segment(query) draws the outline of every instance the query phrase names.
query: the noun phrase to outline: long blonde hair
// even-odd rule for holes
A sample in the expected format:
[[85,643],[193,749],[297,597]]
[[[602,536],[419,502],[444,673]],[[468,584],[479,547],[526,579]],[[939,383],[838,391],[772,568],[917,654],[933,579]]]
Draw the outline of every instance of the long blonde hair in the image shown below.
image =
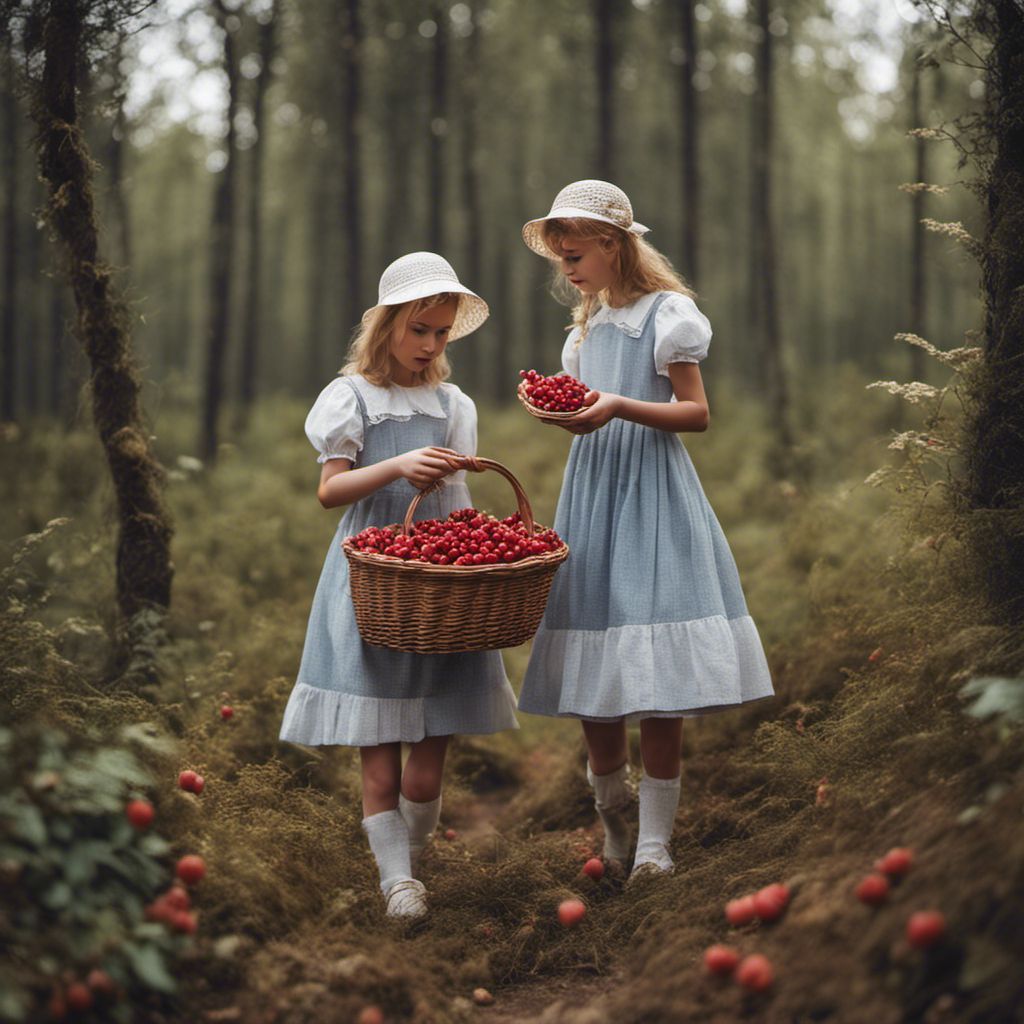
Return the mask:
[[[459,293],[440,293],[435,295],[395,305],[378,305],[359,327],[350,346],[347,362],[340,371],[344,376],[358,374],[374,385],[385,387],[392,383],[390,350],[393,339],[404,332],[410,319],[425,310],[450,301],[454,302],[458,310]],[[450,377],[451,369],[445,350],[424,369],[416,374],[418,384],[435,386]]]
[[[581,328],[577,345],[586,338],[589,319],[599,302],[614,307],[624,306],[651,292],[674,291],[695,299],[696,294],[673,267],[668,258],[640,236],[615,225],[588,218],[554,218],[543,225],[543,240],[553,255],[549,257],[554,265],[554,293],[572,307],[573,326]],[[566,238],[593,240],[615,252],[613,266],[617,279],[611,287],[593,295],[584,295],[580,300],[578,291],[570,285],[560,268],[560,258],[557,254]]]

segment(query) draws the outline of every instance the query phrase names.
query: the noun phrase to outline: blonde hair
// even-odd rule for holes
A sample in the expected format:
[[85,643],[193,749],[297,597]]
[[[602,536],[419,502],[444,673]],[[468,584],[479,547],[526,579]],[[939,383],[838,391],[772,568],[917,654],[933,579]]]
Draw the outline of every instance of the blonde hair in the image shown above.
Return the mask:
[[[460,298],[459,293],[441,293],[395,305],[378,305],[359,327],[350,346],[347,362],[340,371],[343,375],[359,374],[372,384],[384,387],[391,385],[391,344],[395,337],[404,333],[409,320],[423,311],[450,301],[455,303],[457,311]],[[445,351],[416,375],[418,384],[435,386],[450,377],[451,368]]]
[[[589,218],[555,218],[543,224],[543,239],[552,254],[549,258],[555,266],[554,293],[572,307],[573,326],[581,328],[577,346],[586,338],[589,319],[599,301],[613,307],[624,306],[651,292],[671,291],[695,298],[695,293],[673,267],[669,259],[638,235],[614,225]],[[567,281],[559,266],[560,257],[556,255],[567,238],[596,241],[613,246],[615,257],[613,266],[616,276],[615,284],[595,295],[584,295],[580,301],[577,291]]]

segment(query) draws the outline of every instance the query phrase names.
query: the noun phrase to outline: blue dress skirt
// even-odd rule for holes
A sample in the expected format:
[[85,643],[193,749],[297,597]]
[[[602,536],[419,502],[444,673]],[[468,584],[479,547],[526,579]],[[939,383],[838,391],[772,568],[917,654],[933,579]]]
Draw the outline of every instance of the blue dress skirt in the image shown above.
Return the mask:
[[[397,480],[350,506],[342,518],[328,552],[312,604],[298,676],[284,713],[279,739],[307,745],[330,744],[368,746],[397,741],[416,742],[427,736],[472,733],[482,734],[518,727],[515,715],[515,697],[505,673],[500,652],[492,651],[437,655],[422,655],[365,644],[358,633],[350,589],[348,563],[341,546],[343,539],[371,525],[383,526],[402,521],[416,490],[406,479]],[[368,421],[363,397],[354,385],[363,419],[363,446],[353,468],[370,465],[423,446],[444,446],[447,421],[418,413],[405,420]],[[424,499],[417,508],[416,520],[446,516],[452,511],[472,504],[466,485],[450,482]],[[441,393],[442,406],[447,410],[447,397]]]
[[[519,710],[536,714],[603,720],[690,716],[728,708],[774,694],[758,631],[747,610],[734,559],[688,455],[677,435],[616,418],[592,433],[574,438],[553,526],[570,546],[570,557],[557,573],[534,645],[519,700]],[[647,401],[667,402],[672,399],[671,382],[656,372],[654,320],[663,296],[652,304],[637,338],[612,323],[595,324],[579,349],[579,376],[589,387]]]

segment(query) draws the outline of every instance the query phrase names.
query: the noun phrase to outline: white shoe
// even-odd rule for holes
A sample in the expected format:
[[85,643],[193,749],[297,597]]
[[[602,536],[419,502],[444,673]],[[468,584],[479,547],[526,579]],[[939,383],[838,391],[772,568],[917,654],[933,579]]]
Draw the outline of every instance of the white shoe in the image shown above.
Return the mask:
[[627,888],[635,883],[643,880],[667,877],[674,873],[674,865],[668,855],[665,850],[665,861],[651,860],[636,861],[626,882]]
[[411,878],[399,881],[390,887],[385,894],[386,908],[386,916],[393,918],[417,919],[424,916],[427,912],[426,889],[422,882]]

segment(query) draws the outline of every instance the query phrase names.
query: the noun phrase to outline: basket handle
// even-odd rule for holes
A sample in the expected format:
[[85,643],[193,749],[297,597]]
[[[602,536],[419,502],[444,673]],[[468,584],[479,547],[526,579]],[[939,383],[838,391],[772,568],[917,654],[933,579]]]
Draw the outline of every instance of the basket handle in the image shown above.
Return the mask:
[[[498,462],[487,458],[459,454],[440,456],[455,470],[466,470],[472,472],[482,472],[486,470],[493,470],[499,473],[509,481],[515,493],[521,519],[526,528],[528,536],[533,536],[535,532],[535,525],[530,504],[525,492],[515,475],[506,467]],[[439,478],[414,496],[407,511],[403,525],[403,533],[410,534],[414,514],[422,498],[439,487],[444,478]]]

